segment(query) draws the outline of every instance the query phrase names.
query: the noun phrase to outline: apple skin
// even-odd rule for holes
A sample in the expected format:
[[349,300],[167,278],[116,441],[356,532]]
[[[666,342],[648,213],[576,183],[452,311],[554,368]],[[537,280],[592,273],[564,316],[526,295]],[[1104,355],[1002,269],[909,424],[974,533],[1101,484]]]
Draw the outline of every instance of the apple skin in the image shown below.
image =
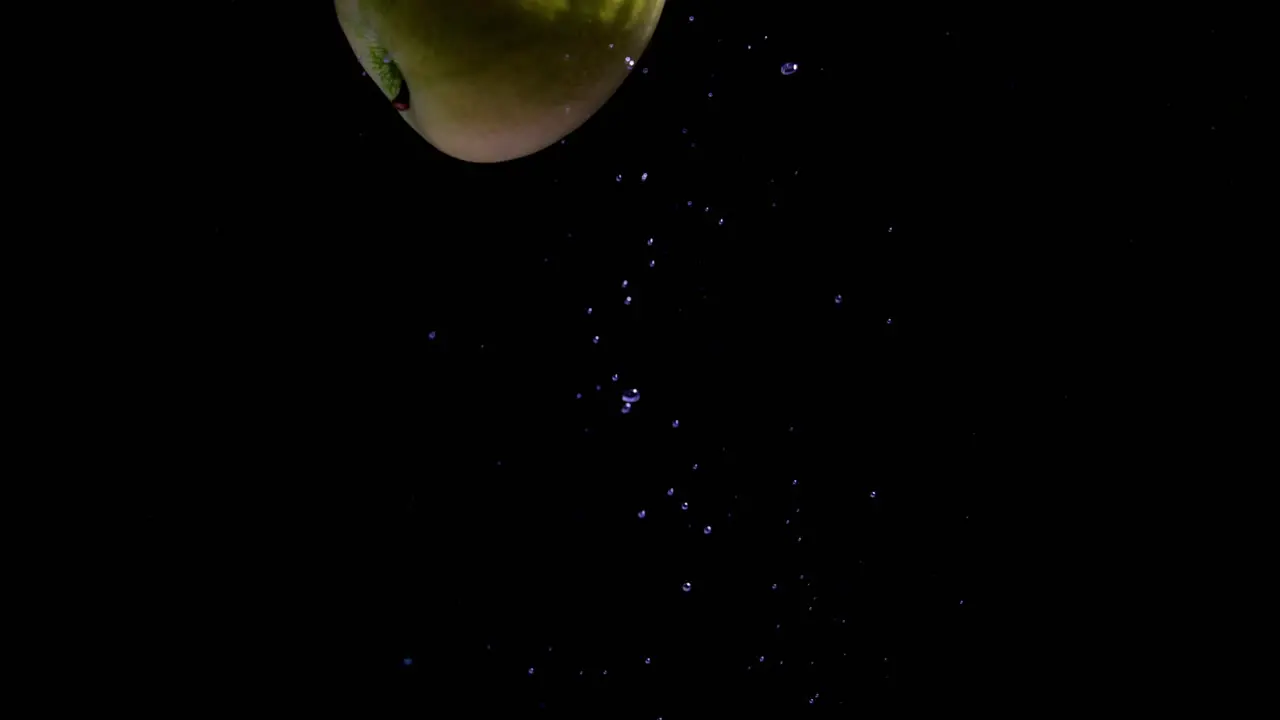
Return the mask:
[[408,106],[399,113],[425,140],[446,154],[469,162],[500,162],[532,154],[552,144],[581,125],[605,103],[636,66],[656,27],[666,0],[334,0],[339,23],[359,61],[391,101],[408,89]]

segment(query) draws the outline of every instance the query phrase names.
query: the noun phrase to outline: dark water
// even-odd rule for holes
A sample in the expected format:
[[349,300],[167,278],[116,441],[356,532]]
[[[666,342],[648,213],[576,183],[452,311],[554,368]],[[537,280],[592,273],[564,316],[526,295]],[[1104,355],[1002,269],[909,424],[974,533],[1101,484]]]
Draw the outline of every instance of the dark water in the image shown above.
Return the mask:
[[[299,698],[357,695],[370,705],[466,715],[682,718],[745,713],[853,715],[891,697],[932,704],[1080,702],[1164,676],[1154,663],[1118,661],[1169,643],[1150,618],[1173,561],[1165,550],[1135,561],[1153,467],[1171,456],[1162,444],[1169,330],[1193,310],[1175,271],[1193,254],[1173,238],[1214,237],[1249,182],[1235,164],[1255,121],[1246,34],[1220,18],[1169,17],[1155,23],[942,12],[842,13],[818,3],[750,7],[672,1],[647,52],[614,98],[564,143],[511,163],[469,166],[436,152],[408,128],[360,70],[324,4],[285,18],[239,3],[228,10],[246,46],[279,50],[266,78],[253,55],[229,54],[210,155],[227,182],[201,197],[183,242],[139,255],[123,332],[109,332],[114,401],[138,428],[111,453],[144,483],[140,567],[189,569],[241,645],[214,663],[209,678],[245,665],[271,689],[336,675]],[[165,636],[165,648],[210,657],[185,639]],[[625,416],[620,393],[634,387],[643,396]]]

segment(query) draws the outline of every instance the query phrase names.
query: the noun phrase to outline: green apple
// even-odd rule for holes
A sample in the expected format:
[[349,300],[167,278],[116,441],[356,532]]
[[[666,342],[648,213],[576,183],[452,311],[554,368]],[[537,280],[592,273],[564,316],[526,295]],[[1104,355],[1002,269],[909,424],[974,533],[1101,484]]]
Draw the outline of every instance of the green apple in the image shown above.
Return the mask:
[[427,141],[446,154],[471,162],[498,162],[525,156],[552,144],[581,125],[605,103],[636,66],[657,25],[666,0],[335,0],[338,20],[359,61],[404,118]]

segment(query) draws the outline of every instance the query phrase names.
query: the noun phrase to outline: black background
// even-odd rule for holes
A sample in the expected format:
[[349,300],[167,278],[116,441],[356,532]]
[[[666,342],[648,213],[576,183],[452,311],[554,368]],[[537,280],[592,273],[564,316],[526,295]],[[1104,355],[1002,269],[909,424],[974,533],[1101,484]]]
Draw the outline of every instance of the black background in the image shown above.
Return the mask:
[[[362,73],[325,2],[287,11],[229,2],[211,18],[234,40],[219,64],[208,131],[195,145],[209,173],[187,222],[196,239],[169,252],[160,305],[139,292],[140,336],[171,329],[144,374],[164,388],[142,404],[163,452],[149,472],[176,458],[190,480],[140,498],[139,580],[207,608],[207,626],[236,639],[238,652],[209,651],[213,677],[266,690],[303,680],[307,700],[353,695],[364,705],[459,715],[680,718],[753,712],[854,714],[885,701],[964,707],[1062,707],[1141,688],[1174,691],[1168,652],[1200,641],[1168,630],[1164,592],[1195,593],[1184,564],[1197,546],[1171,508],[1186,501],[1161,469],[1194,465],[1168,432],[1186,401],[1168,389],[1195,360],[1178,331],[1213,324],[1195,287],[1217,271],[1195,248],[1240,231],[1235,208],[1252,202],[1255,43],[1245,21],[1188,12],[1154,18],[835,9],[826,4],[669,2],[651,45],[614,98],[565,142],[508,164],[470,165],[441,155],[412,132]],[[622,416],[620,392],[634,386],[643,399]]]

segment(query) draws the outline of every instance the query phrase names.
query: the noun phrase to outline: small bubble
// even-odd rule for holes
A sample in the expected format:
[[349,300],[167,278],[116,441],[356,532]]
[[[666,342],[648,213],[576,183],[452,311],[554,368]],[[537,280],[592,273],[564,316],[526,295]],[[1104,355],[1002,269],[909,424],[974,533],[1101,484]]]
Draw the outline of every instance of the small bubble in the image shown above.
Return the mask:
[[699,469],[699,466],[696,462],[692,467],[693,470],[696,471]]
[[622,180],[622,175],[620,174],[616,176],[616,180],[617,182],[621,182]]
[[776,583],[774,583],[773,585],[772,583],[771,589],[776,590],[777,590],[778,587]]
[[643,519],[646,517],[646,511],[642,509],[637,514],[638,518]]
[[632,59],[630,56],[626,56],[628,57],[625,57],[625,63],[626,61],[629,65],[630,64],[632,63]]
[[622,401],[629,403],[633,403],[638,402],[640,398],[640,394],[638,390],[633,388],[628,392],[624,392],[622,395]]
[[616,373],[611,376],[611,381],[616,382],[618,381],[618,374]]
[[648,174],[647,172],[641,174],[641,181],[643,182],[647,180]]
[[686,592],[692,591],[691,590],[691,584],[687,582],[686,582],[682,585],[682,589]]
[[412,666],[413,662],[412,658],[407,657],[403,659],[403,665],[408,666]]
[[535,672],[535,668],[531,667],[527,670],[528,675],[533,675]]
[[592,307],[588,307],[586,310],[586,312],[589,316],[590,315],[593,313],[593,309]]
[[692,206],[692,201],[688,201],[687,204],[687,206]]
[[692,15],[688,17],[689,22],[693,22],[695,18]]
[[687,134],[688,130],[687,128],[682,128],[681,130],[682,134]]
[[628,305],[628,307],[631,303],[631,298],[632,297],[628,296],[624,298],[624,305]]
[[724,219],[723,218],[719,219],[719,224],[721,227],[724,223]]
[[631,403],[625,403],[621,410],[621,414],[630,414],[632,407]]
[[891,325],[893,321],[892,318],[888,318],[886,322],[886,324],[887,324]]
[[628,282],[627,280],[623,280],[622,283],[621,287],[625,289],[626,288],[627,288],[629,283]]
[[646,68],[642,68],[642,73],[644,74],[648,74],[649,70],[647,67]]
[[611,49],[615,48],[614,47],[614,43],[610,43],[608,47]]
[[688,503],[686,502],[682,502],[681,507],[681,509],[687,511],[688,509]]
[[436,332],[435,331],[432,331],[428,332],[427,336],[429,340],[434,340],[436,336]]
[[714,97],[712,92],[708,92],[707,96],[710,98]]
[[581,399],[582,397],[582,393],[577,393],[576,396],[577,399]]
[[666,494],[669,497],[673,496],[674,492],[674,488],[669,488]]
[[647,246],[652,246],[654,242],[654,240],[653,238],[649,238],[647,241]]
[[672,427],[674,428],[678,428],[680,424],[679,420],[678,419],[672,421]]
[[712,531],[712,526],[708,525],[703,528],[704,535],[709,535]]
[[835,303],[837,304],[841,304],[842,302],[842,296],[840,295],[836,295],[835,298]]
[[649,263],[649,267],[652,268],[654,268],[656,263],[656,261],[652,260]]
[[798,485],[798,479],[793,479],[792,484],[792,486],[794,486]]
[[598,344],[599,340],[600,340],[599,336],[594,336],[592,340],[593,344]]
[[781,71],[783,75],[791,75],[795,73],[798,69],[798,64],[790,62],[784,63],[781,67]]
[[877,492],[873,491],[870,494],[871,499],[876,497],[876,493]]

